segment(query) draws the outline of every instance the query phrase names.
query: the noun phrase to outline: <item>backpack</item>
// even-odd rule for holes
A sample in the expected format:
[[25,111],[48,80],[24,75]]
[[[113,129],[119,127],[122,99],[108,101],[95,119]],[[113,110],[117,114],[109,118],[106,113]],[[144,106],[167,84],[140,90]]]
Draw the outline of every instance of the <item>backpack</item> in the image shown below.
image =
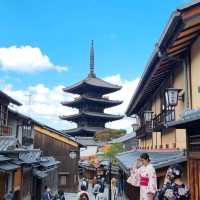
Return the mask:
[[88,188],[88,184],[86,180],[82,180],[81,183],[80,188],[82,189],[80,190],[86,191]]
[[99,184],[95,184],[93,191],[93,194],[98,194],[101,186]]

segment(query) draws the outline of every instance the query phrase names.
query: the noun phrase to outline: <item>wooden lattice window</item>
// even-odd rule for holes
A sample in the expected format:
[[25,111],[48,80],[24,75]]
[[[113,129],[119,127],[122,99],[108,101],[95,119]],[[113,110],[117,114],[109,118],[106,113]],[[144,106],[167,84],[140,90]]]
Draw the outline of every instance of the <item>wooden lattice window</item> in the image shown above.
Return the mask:
[[59,185],[63,186],[66,185],[67,185],[67,176],[65,175],[60,175],[59,178]]
[[7,125],[7,121],[8,111],[7,105],[0,104],[0,126],[4,126]]

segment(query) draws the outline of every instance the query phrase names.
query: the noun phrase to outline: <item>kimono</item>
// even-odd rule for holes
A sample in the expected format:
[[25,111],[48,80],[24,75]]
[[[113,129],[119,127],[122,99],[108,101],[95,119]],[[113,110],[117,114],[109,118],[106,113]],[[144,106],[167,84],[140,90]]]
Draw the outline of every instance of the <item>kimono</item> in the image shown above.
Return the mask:
[[166,200],[189,200],[190,198],[190,192],[189,187],[184,185],[185,184],[179,185],[178,185],[175,183],[167,183],[167,184],[163,186],[160,190],[157,191],[154,197],[154,200],[161,200],[159,199]]
[[157,188],[157,180],[155,170],[151,163],[146,166],[143,166],[138,169],[132,169],[131,174],[132,175],[128,178],[127,182],[134,186],[139,187],[140,187],[140,200],[148,200],[148,198],[147,194],[150,193],[154,194],[156,192]]

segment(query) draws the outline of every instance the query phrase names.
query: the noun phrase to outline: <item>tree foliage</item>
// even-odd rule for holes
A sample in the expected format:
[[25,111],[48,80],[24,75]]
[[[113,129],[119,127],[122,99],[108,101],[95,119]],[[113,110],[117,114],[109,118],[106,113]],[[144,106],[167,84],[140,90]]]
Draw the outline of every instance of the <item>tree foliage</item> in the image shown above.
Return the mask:
[[123,143],[116,143],[112,144],[108,144],[104,145],[103,150],[103,151],[105,155],[105,157],[109,157],[110,156],[114,157],[115,156],[119,153],[123,152]]
[[107,129],[107,128],[101,131],[99,131],[95,134],[95,138],[97,141],[108,142],[106,141],[111,141],[111,140],[122,136],[126,134],[126,130],[120,129],[119,130],[115,129]]

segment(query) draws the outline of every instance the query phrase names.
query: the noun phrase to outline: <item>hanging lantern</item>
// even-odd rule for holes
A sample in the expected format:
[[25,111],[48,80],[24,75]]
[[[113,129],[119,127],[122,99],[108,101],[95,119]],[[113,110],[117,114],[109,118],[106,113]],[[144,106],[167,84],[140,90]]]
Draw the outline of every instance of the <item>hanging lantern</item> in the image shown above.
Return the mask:
[[135,114],[131,116],[132,120],[133,120],[132,127],[134,132],[138,130],[140,128],[141,124],[140,123],[140,119],[138,115]]
[[178,94],[180,91],[180,89],[172,88],[167,88],[165,92],[165,96],[166,102],[167,107],[172,106],[170,107],[175,107],[178,103]]
[[72,151],[69,153],[69,157],[73,160],[76,159],[77,155],[77,152],[76,151]]
[[153,117],[153,111],[152,111],[146,110],[148,111],[144,111],[144,118],[145,122],[151,122]]

